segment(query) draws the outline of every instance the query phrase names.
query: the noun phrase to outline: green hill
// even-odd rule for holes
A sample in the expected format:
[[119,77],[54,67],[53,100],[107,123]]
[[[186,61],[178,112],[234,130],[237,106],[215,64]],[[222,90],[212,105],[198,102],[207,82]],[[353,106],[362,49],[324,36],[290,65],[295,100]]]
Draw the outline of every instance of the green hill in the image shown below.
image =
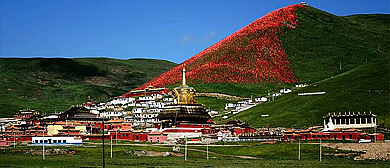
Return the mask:
[[[390,15],[386,14],[341,16],[336,16],[309,6],[297,9],[297,13],[299,17],[299,25],[294,29],[285,29],[281,37],[283,45],[298,81],[304,83],[308,83],[310,87],[299,89],[293,87],[293,93],[279,97],[273,102],[268,102],[232,117],[249,122],[253,126],[271,126],[302,127],[322,124],[322,117],[330,112],[343,112],[353,111],[357,112],[370,111],[378,115],[378,123],[390,126],[390,98],[389,89],[390,71],[389,66],[390,48]],[[271,84],[197,84],[191,85],[201,92],[213,92],[217,91],[223,93],[246,97],[252,96],[264,96],[273,91],[277,91],[285,86],[290,88],[294,85],[281,83]],[[297,96],[298,92],[326,91],[326,95],[310,96]],[[262,118],[260,114],[270,114],[269,118]]]
[[56,111],[66,110],[72,105],[89,101],[96,102],[105,101],[133,89],[142,84],[177,65],[171,62],[159,60],[147,59],[135,59],[123,60],[103,58],[79,58],[75,59],[55,58],[50,59],[46,58],[29,58],[25,59],[9,58],[0,58],[0,116],[9,116],[20,109],[28,108],[47,113],[52,113]]
[[[305,127],[322,124],[322,116],[324,116],[329,112],[356,112],[371,111],[378,116],[378,123],[382,125],[385,121],[388,127],[390,123],[389,102],[389,80],[390,78],[389,71],[385,71],[390,65],[390,60],[388,57],[367,63],[354,69],[321,81],[316,82],[305,88],[293,88],[293,92],[279,97],[276,97],[274,101],[264,103],[246,111],[238,114],[232,117],[251,123],[252,126],[275,126],[298,127]],[[325,90],[326,95],[304,96],[298,96],[297,93],[317,92]],[[263,114],[269,114],[269,117],[265,118],[260,117]]]

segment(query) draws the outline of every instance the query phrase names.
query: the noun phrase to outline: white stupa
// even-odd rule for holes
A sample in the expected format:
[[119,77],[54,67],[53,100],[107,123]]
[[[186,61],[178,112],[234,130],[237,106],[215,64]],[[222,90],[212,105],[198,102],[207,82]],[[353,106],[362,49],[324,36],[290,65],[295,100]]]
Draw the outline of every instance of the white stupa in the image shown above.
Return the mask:
[[334,125],[332,121],[332,119],[333,118],[329,117],[329,121],[323,131],[335,130],[333,129],[335,129]]

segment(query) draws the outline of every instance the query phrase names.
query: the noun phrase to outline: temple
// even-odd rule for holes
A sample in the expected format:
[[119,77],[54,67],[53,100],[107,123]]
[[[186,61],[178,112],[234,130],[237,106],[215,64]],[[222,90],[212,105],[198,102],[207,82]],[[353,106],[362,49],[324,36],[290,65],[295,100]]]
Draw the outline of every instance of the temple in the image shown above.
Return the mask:
[[370,112],[367,115],[365,111],[362,115],[359,111],[358,114],[357,114],[349,112],[347,115],[347,113],[341,114],[342,113],[336,114],[335,112],[332,116],[330,113],[325,117],[323,117],[324,123],[324,130],[330,130],[339,128],[343,129],[350,128],[369,128],[376,127],[376,115],[375,115]]
[[207,113],[205,108],[201,104],[197,104],[195,100],[195,89],[191,87],[187,86],[186,81],[185,67],[183,64],[183,70],[182,75],[183,77],[181,86],[174,88],[174,93],[177,100],[177,103],[170,105],[166,105],[163,109],[163,111],[159,114],[157,118],[163,123],[164,127],[168,127],[183,123],[195,123],[199,124],[206,123],[212,117]]

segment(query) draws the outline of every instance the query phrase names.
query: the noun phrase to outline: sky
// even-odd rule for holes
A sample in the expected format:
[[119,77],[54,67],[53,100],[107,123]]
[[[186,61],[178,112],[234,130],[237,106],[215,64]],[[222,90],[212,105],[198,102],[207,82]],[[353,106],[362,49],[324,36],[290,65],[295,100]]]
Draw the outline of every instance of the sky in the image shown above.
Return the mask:
[[[169,0],[154,1],[108,0],[0,0],[0,57],[62,57],[66,58],[95,57],[107,57],[120,59],[145,58],[168,60],[177,63],[181,63],[227,36],[268,13],[274,10],[293,4],[299,3],[302,1],[285,0],[281,1],[259,0]],[[312,1],[306,1],[309,5],[336,15],[344,16],[354,14],[390,13],[390,0],[373,1],[369,0],[336,0]]]

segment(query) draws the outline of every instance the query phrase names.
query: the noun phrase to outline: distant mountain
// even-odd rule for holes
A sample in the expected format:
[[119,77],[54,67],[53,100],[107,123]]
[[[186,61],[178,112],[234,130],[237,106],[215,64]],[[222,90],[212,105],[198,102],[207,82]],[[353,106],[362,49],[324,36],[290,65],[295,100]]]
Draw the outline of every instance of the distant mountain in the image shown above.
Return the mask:
[[65,110],[73,105],[89,101],[96,102],[105,101],[116,96],[119,96],[127,91],[135,88],[149,80],[159,75],[175,66],[177,64],[168,61],[148,59],[135,59],[123,60],[103,58],[78,58],[74,59],[56,58],[25,58],[21,59],[15,58],[0,58],[0,116],[9,116],[20,109],[28,108],[47,113],[51,113]]

